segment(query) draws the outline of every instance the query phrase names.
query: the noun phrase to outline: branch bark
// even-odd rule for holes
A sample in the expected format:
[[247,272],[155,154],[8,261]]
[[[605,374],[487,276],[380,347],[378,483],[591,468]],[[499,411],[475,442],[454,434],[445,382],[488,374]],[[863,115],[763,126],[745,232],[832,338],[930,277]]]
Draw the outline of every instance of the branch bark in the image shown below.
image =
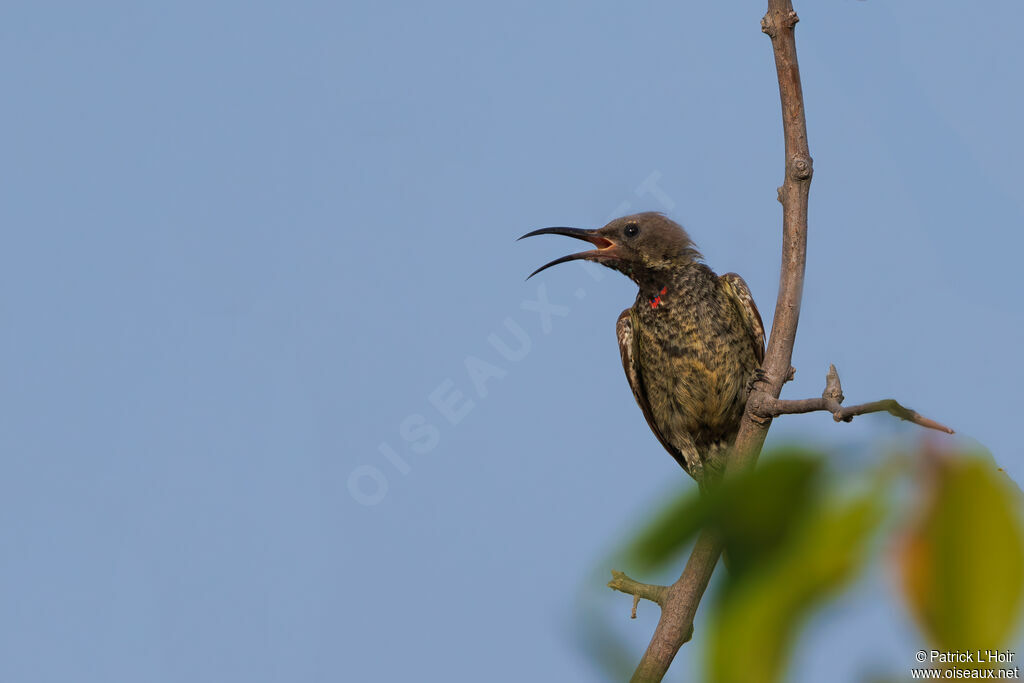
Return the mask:
[[[928,428],[953,433],[949,428],[925,417],[891,399],[844,407],[839,375],[831,365],[821,399],[779,400],[782,387],[793,375],[791,363],[800,311],[806,261],[808,198],[813,169],[808,146],[803,98],[797,57],[794,27],[799,20],[790,0],[768,0],[768,10],[761,22],[762,31],[771,38],[779,86],[785,144],[785,177],[777,195],[783,207],[783,234],[780,285],[761,377],[754,385],[727,466],[726,477],[755,466],[774,416],[828,410],[836,421],[850,421],[857,415],[883,411]],[[635,682],[661,681],[682,644],[691,638],[695,613],[724,547],[716,532],[705,528],[698,537],[680,578],[669,587],[644,585],[616,572],[610,586],[634,596],[634,611],[639,598],[651,599],[663,608],[655,633],[631,680]]]
[[830,365],[830,369],[826,379],[826,386],[821,397],[796,400],[782,400],[763,393],[752,397],[748,402],[748,410],[754,415],[763,419],[770,419],[783,414],[799,414],[818,411],[831,412],[836,422],[849,422],[857,415],[879,412],[886,412],[903,420],[912,422],[921,426],[950,434],[955,433],[951,428],[923,416],[893,399],[887,399],[851,406],[841,406],[844,398],[838,373],[834,365]]
[[[806,259],[807,214],[809,190],[813,169],[808,146],[802,91],[797,58],[794,27],[798,20],[790,0],[768,0],[768,10],[761,22],[762,31],[771,38],[779,85],[785,143],[785,179],[777,194],[783,207],[783,235],[780,285],[763,368],[765,379],[755,384],[728,464],[727,474],[752,467],[756,463],[772,420],[751,412],[751,403],[768,398],[777,400],[789,374],[801,303]],[[715,533],[705,529],[699,536],[680,578],[668,588],[659,622],[651,641],[632,678],[634,682],[661,681],[678,650],[692,632],[693,618],[722,551],[722,542]]]
[[633,596],[634,600],[631,614],[631,618],[636,619],[637,605],[640,599],[647,599],[663,607],[668,588],[664,586],[639,582],[629,577],[621,571],[612,570],[613,579],[607,583],[608,587]]

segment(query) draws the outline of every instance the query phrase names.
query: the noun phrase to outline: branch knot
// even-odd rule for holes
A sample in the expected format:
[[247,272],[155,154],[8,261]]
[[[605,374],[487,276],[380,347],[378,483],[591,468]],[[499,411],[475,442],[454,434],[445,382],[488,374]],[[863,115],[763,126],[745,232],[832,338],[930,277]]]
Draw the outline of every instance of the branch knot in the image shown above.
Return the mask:
[[796,11],[791,9],[787,11],[770,9],[761,20],[761,31],[774,39],[780,28],[788,29],[792,29],[799,20]]
[[791,177],[795,180],[807,180],[813,175],[813,164],[810,156],[800,156],[798,155],[791,158],[789,166],[789,170]]
[[769,394],[763,391],[755,390],[749,394],[746,407],[748,416],[757,424],[763,426],[770,424],[772,417],[772,409],[774,402],[774,398]]

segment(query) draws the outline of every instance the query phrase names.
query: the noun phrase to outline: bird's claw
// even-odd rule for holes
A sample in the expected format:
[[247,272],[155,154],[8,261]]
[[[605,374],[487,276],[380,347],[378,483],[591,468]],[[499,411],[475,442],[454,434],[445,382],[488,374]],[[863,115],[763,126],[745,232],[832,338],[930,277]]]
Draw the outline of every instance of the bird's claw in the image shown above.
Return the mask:
[[758,382],[763,382],[767,383],[768,379],[767,375],[762,368],[758,367],[754,371],[748,383],[747,388],[748,393],[752,392]]

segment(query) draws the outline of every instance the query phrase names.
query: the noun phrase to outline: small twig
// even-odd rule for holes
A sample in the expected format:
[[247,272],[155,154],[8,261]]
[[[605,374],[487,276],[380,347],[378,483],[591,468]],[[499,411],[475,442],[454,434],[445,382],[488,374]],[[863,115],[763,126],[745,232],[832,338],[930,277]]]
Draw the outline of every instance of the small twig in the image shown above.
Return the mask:
[[637,605],[640,599],[645,599],[663,606],[666,592],[668,588],[664,586],[639,582],[627,576],[623,571],[612,570],[613,579],[607,583],[610,588],[633,596],[633,602],[631,618],[636,619]]
[[827,376],[826,387],[821,398],[814,398],[795,400],[784,400],[775,398],[767,394],[759,394],[751,407],[753,414],[763,419],[773,418],[785,414],[797,414],[820,411],[826,411],[832,414],[835,421],[850,422],[857,415],[880,412],[887,412],[896,417],[924,427],[952,434],[953,430],[942,424],[923,416],[893,399],[886,399],[845,407],[841,405],[844,398],[839,377],[834,365],[831,365]]

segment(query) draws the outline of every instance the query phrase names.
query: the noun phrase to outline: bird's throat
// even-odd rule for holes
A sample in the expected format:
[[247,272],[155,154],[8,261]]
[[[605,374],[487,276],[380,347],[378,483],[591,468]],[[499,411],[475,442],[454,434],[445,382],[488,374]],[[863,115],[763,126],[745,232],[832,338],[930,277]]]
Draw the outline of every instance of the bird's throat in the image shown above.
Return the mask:
[[668,290],[667,287],[662,287],[658,293],[654,297],[649,299],[650,303],[652,309],[656,309],[662,302],[663,297],[667,294]]

